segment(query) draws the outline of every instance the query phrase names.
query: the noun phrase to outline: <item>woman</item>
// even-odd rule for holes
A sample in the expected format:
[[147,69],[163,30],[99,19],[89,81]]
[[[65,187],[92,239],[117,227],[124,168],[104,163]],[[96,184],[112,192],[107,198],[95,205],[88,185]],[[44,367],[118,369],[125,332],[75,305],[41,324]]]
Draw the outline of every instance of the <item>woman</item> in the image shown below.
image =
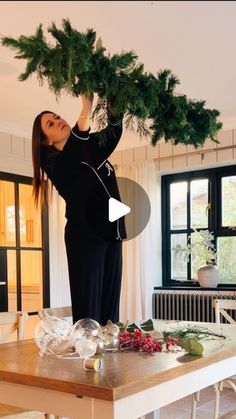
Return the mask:
[[122,120],[116,120],[108,111],[108,124],[103,133],[107,139],[103,145],[99,144],[96,132],[90,133],[90,119],[93,102],[93,94],[87,96],[81,94],[82,104],[82,109],[77,122],[72,130],[64,119],[49,111],[44,111],[36,117],[33,125],[32,142],[32,150],[34,174],[33,181],[34,196],[37,204],[41,195],[41,201],[47,203],[49,191],[48,180],[50,180],[59,193],[65,200],[67,221],[65,229],[65,242],[68,262],[73,321],[83,318],[91,318],[104,325],[109,319],[116,323],[119,319],[119,306],[122,270],[122,239],[126,238],[124,217],[111,223],[108,218],[108,202],[110,197],[120,200],[119,192],[114,169],[107,159],[116,147],[122,135]]

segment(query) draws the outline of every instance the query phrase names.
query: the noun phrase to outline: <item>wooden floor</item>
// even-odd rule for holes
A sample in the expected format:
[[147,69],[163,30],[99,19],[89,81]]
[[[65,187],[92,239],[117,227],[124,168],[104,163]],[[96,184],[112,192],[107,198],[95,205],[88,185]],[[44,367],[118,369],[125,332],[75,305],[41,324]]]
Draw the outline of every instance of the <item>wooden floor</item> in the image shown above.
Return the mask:
[[[190,419],[191,405],[191,396],[187,396],[189,397],[184,398],[161,409],[160,419]],[[220,402],[220,419],[236,419],[236,394],[230,388],[225,388],[221,395]],[[211,419],[213,416],[213,409],[214,391],[212,386],[201,391],[200,396],[200,400],[198,404],[197,413],[197,419]],[[1,418],[14,419],[44,419],[44,414],[37,412],[28,412],[15,415],[1,416]]]

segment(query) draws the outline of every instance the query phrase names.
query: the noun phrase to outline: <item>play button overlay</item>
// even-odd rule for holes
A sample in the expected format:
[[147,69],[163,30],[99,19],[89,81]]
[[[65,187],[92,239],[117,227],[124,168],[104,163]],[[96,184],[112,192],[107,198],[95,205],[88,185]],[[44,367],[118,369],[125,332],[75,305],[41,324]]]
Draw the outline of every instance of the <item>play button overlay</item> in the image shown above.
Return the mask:
[[[131,240],[143,232],[149,221],[151,211],[151,207],[148,195],[142,186],[136,182],[126,177],[115,177],[107,176],[104,181],[104,184],[99,181],[93,183],[91,188],[84,189],[85,198],[84,215],[84,220],[81,228],[84,232],[85,237],[93,238],[97,243],[101,240],[116,240],[121,239],[125,241]],[[78,212],[80,208],[78,204]]]
[[121,202],[125,204],[126,207],[130,208],[130,212],[126,214],[124,218],[127,238],[123,240],[125,241],[130,240],[141,234],[146,227],[148,223],[150,217],[151,211],[151,207],[149,198],[147,193],[141,185],[134,181],[128,178],[122,177],[118,177],[116,178],[121,199]]
[[110,198],[109,201],[109,212],[108,210],[109,217],[109,221],[112,222],[113,222],[126,215],[131,211],[130,207],[129,207],[121,202],[113,198]]

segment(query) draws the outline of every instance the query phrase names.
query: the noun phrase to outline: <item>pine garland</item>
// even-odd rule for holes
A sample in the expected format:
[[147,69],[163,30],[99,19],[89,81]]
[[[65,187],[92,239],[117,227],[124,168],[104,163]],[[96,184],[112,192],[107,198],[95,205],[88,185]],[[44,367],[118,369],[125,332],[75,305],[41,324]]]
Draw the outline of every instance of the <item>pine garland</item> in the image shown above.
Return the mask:
[[150,137],[152,145],[156,145],[161,138],[175,145],[180,143],[197,147],[202,146],[207,138],[217,143],[216,134],[222,127],[222,123],[216,120],[220,114],[218,110],[205,108],[205,101],[190,100],[184,95],[177,95],[174,91],[180,80],[167,69],[161,71],[156,75],[144,71],[144,65],[137,62],[138,57],[134,51],[124,52],[120,54],[106,55],[100,38],[96,41],[96,33],[93,29],[89,29],[84,33],[80,32],[71,26],[69,19],[62,19],[62,30],[53,23],[47,28],[54,40],[54,45],[47,43],[41,23],[38,27],[34,36],[21,36],[17,39],[10,37],[1,37],[1,44],[18,52],[15,58],[28,60],[24,73],[19,75],[19,81],[25,81],[35,72],[41,85],[47,80],[50,89],[59,100],[61,93],[65,92],[77,97],[82,93],[97,93],[99,98],[93,114],[93,118],[99,130],[106,125],[109,111],[117,118],[124,118],[124,124],[126,128],[137,132],[140,137]]

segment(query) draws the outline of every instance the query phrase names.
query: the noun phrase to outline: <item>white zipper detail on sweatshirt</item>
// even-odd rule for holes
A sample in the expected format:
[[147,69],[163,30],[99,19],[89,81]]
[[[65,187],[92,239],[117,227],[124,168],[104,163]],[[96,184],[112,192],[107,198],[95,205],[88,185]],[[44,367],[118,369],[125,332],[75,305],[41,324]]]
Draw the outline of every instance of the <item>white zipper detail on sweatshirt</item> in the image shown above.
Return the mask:
[[97,168],[98,171],[106,161],[105,159]]
[[[81,163],[86,165],[90,167],[94,172],[102,184],[106,192],[109,197],[110,199],[111,197],[111,196],[105,185],[100,177],[97,173],[95,169],[89,164],[87,162],[81,161]],[[120,237],[119,224],[119,219],[117,219],[117,235],[116,240],[122,240],[121,235]]]
[[110,176],[110,172],[114,170],[113,169],[108,162],[105,164],[105,166],[108,170],[108,174],[106,175]]
[[106,192],[109,197],[110,199],[111,197],[111,196],[105,185],[100,177],[97,173],[95,169],[89,164],[87,162],[81,161],[81,163],[86,165],[90,167],[94,172],[102,184]]
[[105,167],[107,168],[108,172],[108,174],[106,175],[110,176],[110,172],[114,171],[113,170],[113,169],[107,160],[104,160],[97,168],[97,170],[101,170],[100,169],[104,164],[105,162]]
[[119,228],[119,219],[117,219],[117,235],[116,240],[121,240],[121,238]]

